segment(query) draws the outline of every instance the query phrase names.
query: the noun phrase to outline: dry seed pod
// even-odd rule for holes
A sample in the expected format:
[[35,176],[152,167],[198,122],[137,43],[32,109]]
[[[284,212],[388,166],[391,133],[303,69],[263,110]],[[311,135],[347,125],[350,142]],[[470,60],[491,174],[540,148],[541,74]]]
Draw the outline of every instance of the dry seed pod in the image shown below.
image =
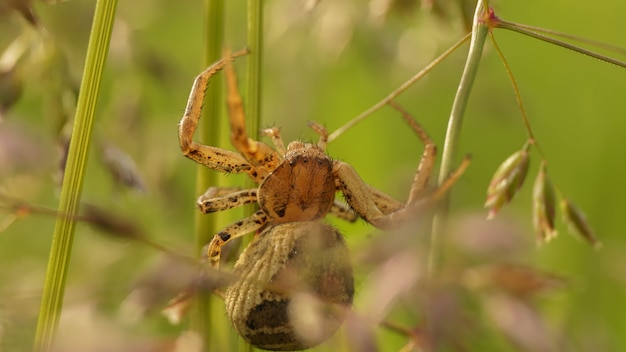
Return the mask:
[[523,149],[516,152],[506,159],[499,167],[492,178],[487,191],[487,199],[484,206],[491,209],[487,218],[493,218],[497,213],[501,206],[509,202],[521,187],[523,183],[528,170],[529,160],[528,150],[529,143]]
[[601,242],[599,242],[594,232],[591,228],[583,212],[567,199],[562,199],[560,203],[560,207],[563,215],[563,219],[572,233],[576,234],[597,249],[601,246]]
[[226,289],[225,302],[228,315],[235,328],[243,338],[256,347],[271,350],[300,350],[312,347],[326,340],[339,328],[345,317],[346,309],[352,304],[354,285],[348,250],[340,233],[329,225],[319,222],[294,222],[275,225],[260,233],[245,250],[235,265],[233,274],[240,278]]
[[134,162],[130,156],[112,143],[103,143],[99,151],[104,165],[114,180],[115,184],[118,186],[129,188],[139,192],[145,192],[146,188],[145,184]]
[[540,243],[544,243],[557,236],[557,232],[554,225],[555,215],[555,209],[556,205],[554,188],[547,175],[546,162],[542,162],[542,163],[533,188],[533,224],[538,236],[538,240]]
[[126,218],[121,217],[102,208],[89,204],[83,204],[84,215],[80,215],[79,219],[87,222],[95,228],[111,238],[127,240],[141,240],[143,237],[141,230],[138,225]]

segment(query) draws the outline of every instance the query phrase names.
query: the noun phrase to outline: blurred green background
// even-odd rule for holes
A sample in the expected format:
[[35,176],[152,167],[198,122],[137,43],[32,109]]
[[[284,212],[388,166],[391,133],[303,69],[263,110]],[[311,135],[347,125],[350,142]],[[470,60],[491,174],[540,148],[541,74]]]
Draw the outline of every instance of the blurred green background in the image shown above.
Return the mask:
[[[494,351],[540,350],[626,351],[626,259],[626,219],[624,211],[626,164],[626,70],[511,32],[497,30],[494,34],[515,75],[537,139],[548,157],[550,178],[560,190],[584,210],[604,247],[597,251],[571,236],[559,221],[560,236],[545,246],[535,247],[530,211],[532,183],[540,157],[533,151],[527,184],[498,217],[515,237],[498,259],[519,263],[566,278],[567,284],[532,303],[558,343],[550,348],[507,339],[505,329],[483,310],[469,303],[468,323],[454,322],[470,328],[462,334],[469,350]],[[179,154],[177,128],[193,79],[202,68],[202,4],[197,0],[120,2],[103,84],[83,200],[135,220],[156,241],[193,257],[193,227],[196,165]],[[424,11],[416,1],[322,1],[310,8],[315,1],[274,0],[265,2],[265,42],[262,126],[280,126],[284,140],[316,138],[305,122],[315,120],[333,131],[383,98],[460,38],[467,30],[463,13],[455,1],[438,1],[434,11]],[[55,209],[57,189],[54,178],[61,153],[57,142],[60,107],[51,100],[60,84],[79,86],[94,2],[73,0],[57,4],[35,3],[35,11],[59,55],[52,63],[35,56],[18,70],[24,92],[0,124],[0,192]],[[122,308],[138,279],[162,260],[163,254],[142,245],[98,236],[89,226],[78,226],[60,331],[69,350],[165,350],[182,330],[168,325],[155,311],[136,319]],[[477,259],[470,246],[492,248],[482,237],[475,239],[468,219],[487,216],[482,206],[489,181],[498,164],[524,144],[526,136],[513,91],[498,55],[488,41],[465,118],[458,154],[472,153],[472,165],[453,191],[452,222],[460,224],[445,242],[443,271],[461,272],[471,265],[488,264],[497,260],[487,254]],[[17,220],[0,233],[0,351],[30,350],[54,222],[52,216],[30,215]],[[404,199],[423,146],[392,109],[385,108],[328,145],[329,155],[352,164],[363,179],[399,199]],[[505,20],[548,28],[626,48],[626,2],[613,0],[594,5],[584,1],[531,1],[493,3],[496,13]],[[441,151],[449,113],[467,51],[466,45],[397,100],[423,124]],[[105,169],[98,146],[103,143],[115,146],[132,158],[145,186],[144,192],[120,188]],[[243,1],[227,3],[227,44],[235,50],[245,45],[246,9]],[[0,12],[0,48],[4,49],[30,27],[13,11]],[[368,225],[336,223],[354,248],[361,248],[376,231]],[[234,339],[221,306],[217,307],[215,344],[224,347]],[[380,351],[396,351],[407,343],[406,337],[379,330],[377,335]],[[368,268],[357,269],[357,312],[359,305],[359,287],[368,285]],[[406,326],[419,326],[421,319],[391,312]],[[396,5],[383,15],[380,9],[388,2]],[[1,209],[0,219],[10,219],[10,210]],[[242,76],[245,58],[235,66]]]

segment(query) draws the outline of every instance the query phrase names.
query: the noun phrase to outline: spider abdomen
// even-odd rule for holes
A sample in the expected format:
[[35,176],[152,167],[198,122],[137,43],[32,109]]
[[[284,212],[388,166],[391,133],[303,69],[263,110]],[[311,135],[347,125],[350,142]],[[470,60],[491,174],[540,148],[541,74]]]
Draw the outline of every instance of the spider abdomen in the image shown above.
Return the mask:
[[352,304],[354,285],[348,250],[340,233],[332,227],[321,222],[294,222],[274,225],[262,232],[245,250],[235,265],[234,274],[240,278],[226,289],[225,300],[228,315],[235,328],[243,338],[253,345],[267,350],[299,350],[311,347],[328,339],[339,327],[343,321],[346,309]]

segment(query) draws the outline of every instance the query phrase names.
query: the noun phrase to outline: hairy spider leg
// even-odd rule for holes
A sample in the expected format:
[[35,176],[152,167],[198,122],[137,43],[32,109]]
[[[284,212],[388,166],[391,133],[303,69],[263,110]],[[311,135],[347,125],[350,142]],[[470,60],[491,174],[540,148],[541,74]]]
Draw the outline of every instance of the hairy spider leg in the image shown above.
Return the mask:
[[[282,162],[282,155],[266,144],[248,137],[246,129],[245,117],[243,109],[243,104],[241,96],[239,92],[237,80],[235,72],[232,66],[232,60],[227,60],[225,64],[225,69],[227,88],[227,103],[231,132],[231,143],[242,155],[245,160],[259,170],[260,178],[254,178],[258,182],[262,180]],[[227,51],[225,57],[231,56]]]
[[424,197],[430,177],[432,174],[436,160],[437,148],[433,141],[421,125],[407,111],[394,101],[390,100],[387,104],[400,112],[402,117],[409,126],[416,134],[420,139],[424,145],[424,147],[418,168],[415,174],[413,183],[410,191],[406,205],[413,204],[420,200]]
[[285,154],[287,150],[280,134],[280,129],[277,127],[270,127],[272,128],[267,128],[262,130],[261,133],[266,136],[270,137],[275,148],[277,152],[283,155]]
[[407,202],[403,204],[372,186],[365,184],[353,168],[346,163],[337,161],[333,168],[337,187],[343,194],[350,207],[361,217],[378,228],[385,229],[397,226],[421,207],[431,204],[439,199],[456,181],[465,170],[469,162],[468,156],[463,163],[431,197],[426,195],[428,182],[433,171],[436,158],[436,146],[423,128],[411,115],[394,101],[390,101],[389,105],[400,112],[403,118],[424,144],[424,149],[412,183]]
[[227,243],[236,238],[244,236],[244,235],[261,229],[268,222],[268,216],[261,210],[259,210],[250,216],[234,223],[224,228],[214,236],[210,243],[204,247],[202,252],[205,260],[208,260],[211,267],[217,269],[219,268],[222,247]]
[[241,155],[235,152],[215,147],[203,145],[192,140],[201,115],[205,92],[211,78],[224,67],[225,63],[233,60],[234,58],[245,54],[245,52],[238,52],[233,55],[225,59],[220,60],[203,71],[195,79],[190,94],[184,114],[179,125],[179,142],[182,153],[187,157],[195,161],[212,169],[225,173],[247,173],[254,179],[251,173],[254,171],[249,162]]
[[317,144],[320,149],[325,150],[328,141],[328,137],[329,135],[327,129],[322,125],[316,122],[312,121],[311,120],[308,124],[308,125],[311,129],[320,135],[320,137]]
[[257,202],[258,188],[242,190],[231,187],[210,187],[205,193],[198,198],[197,204],[201,211],[201,212],[206,214],[230,209]]

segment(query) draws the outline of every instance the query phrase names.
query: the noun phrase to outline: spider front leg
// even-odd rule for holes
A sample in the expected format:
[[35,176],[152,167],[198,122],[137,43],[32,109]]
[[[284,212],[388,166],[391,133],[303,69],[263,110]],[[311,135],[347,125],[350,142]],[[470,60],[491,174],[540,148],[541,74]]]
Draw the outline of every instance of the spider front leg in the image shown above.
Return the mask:
[[242,236],[248,233],[254,232],[262,228],[267,223],[268,219],[267,215],[260,209],[251,216],[236,222],[226,227],[216,234],[208,245],[204,247],[202,253],[204,259],[209,261],[210,267],[217,269],[219,268],[221,253],[221,248],[227,243],[234,239]]
[[256,182],[260,182],[282,162],[282,156],[265,143],[249,138],[246,131],[245,117],[243,109],[243,104],[241,96],[239,92],[236,76],[230,60],[225,64],[225,70],[227,86],[227,103],[231,132],[231,142],[236,149],[240,152],[246,161],[257,168],[258,176],[252,175]]
[[421,203],[402,203],[369,185],[364,182],[353,168],[346,163],[337,161],[333,168],[338,188],[343,194],[346,201],[353,210],[363,219],[380,229],[390,229],[396,227],[413,214],[414,206],[408,206]]
[[[470,163],[471,159],[470,155],[466,155],[459,166],[431,193],[426,194],[427,186],[435,164],[437,151],[434,143],[423,128],[410,114],[394,101],[390,100],[388,104],[400,112],[403,118],[408,124],[411,129],[416,133],[424,145],[424,150],[416,173],[414,179],[405,208],[410,208],[422,204],[431,204],[442,198],[456,182],[466,170]],[[377,204],[389,204],[390,201],[397,202],[383,193],[370,186],[374,197],[383,199],[385,202],[377,202]],[[398,213],[399,209],[393,211]],[[389,212],[382,211],[387,214]]]
[[232,61],[235,57],[240,56],[245,54],[245,52],[239,52],[227,58],[219,61],[209,67],[197,76],[192,87],[185,111],[179,125],[179,142],[182,153],[187,157],[201,164],[218,171],[226,173],[240,173],[242,172],[251,173],[253,169],[247,160],[239,154],[234,152],[215,147],[203,145],[192,140],[202,112],[202,107],[207,86],[211,78],[225,66],[227,62]]
[[394,101],[390,100],[388,104],[395,109],[399,111],[402,117],[420,139],[424,145],[424,150],[415,174],[407,202],[407,204],[412,204],[423,198],[425,189],[428,185],[428,181],[433,172],[437,158],[437,147],[426,131],[410,114]]
[[[359,216],[376,227],[383,229],[391,228],[393,224],[388,214],[383,213],[381,209],[394,208],[402,209],[402,205],[397,204],[386,205],[385,200],[392,200],[390,196],[380,197],[375,197],[371,186],[367,185],[350,165],[344,162],[336,161],[333,167],[333,171],[338,189],[342,192],[347,203]],[[382,192],[377,192],[382,195]]]
[[365,183],[351,166],[342,162],[336,162],[333,171],[336,178],[337,188],[342,191],[349,205],[364,219],[379,228],[390,228],[410,216],[417,206],[426,202],[433,201],[449,188],[463,171],[467,165],[467,160],[449,181],[445,183],[432,199],[426,196],[427,185],[433,170],[436,159],[436,146],[425,131],[410,114],[400,107],[397,103],[390,101],[389,105],[399,111],[404,119],[424,144],[424,149],[406,203],[401,203],[373,187]]

